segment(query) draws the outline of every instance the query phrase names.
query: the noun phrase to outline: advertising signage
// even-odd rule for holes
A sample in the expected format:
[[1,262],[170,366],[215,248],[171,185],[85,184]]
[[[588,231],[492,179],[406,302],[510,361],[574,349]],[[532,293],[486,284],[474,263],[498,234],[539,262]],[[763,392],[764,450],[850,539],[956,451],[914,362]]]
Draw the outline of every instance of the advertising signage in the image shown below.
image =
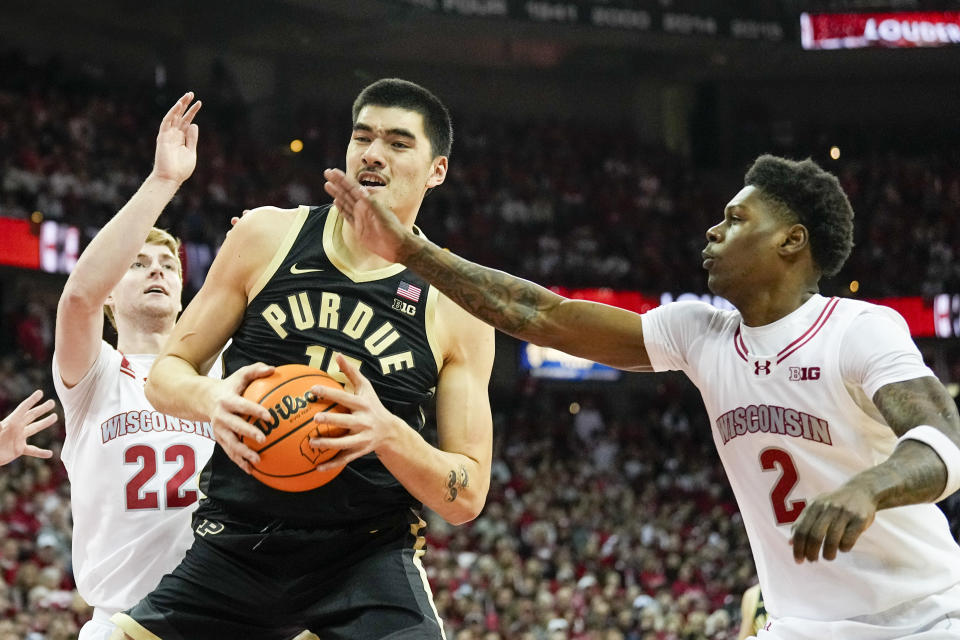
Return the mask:
[[51,221],[36,223],[23,219],[0,217],[0,265],[39,270],[51,273],[69,273],[75,265],[79,256],[80,232],[78,228]]
[[804,49],[846,49],[872,47],[897,48],[940,47],[960,44],[960,11],[928,11],[922,12],[855,13],[833,14],[801,13],[801,43]]
[[[943,293],[930,298],[919,296],[906,296],[865,299],[870,302],[892,308],[904,318],[913,337],[929,337],[952,338],[960,337],[960,294]],[[572,289],[561,287],[551,287],[552,291],[569,298],[591,300],[643,313],[657,306],[676,300],[699,300],[723,309],[733,309],[732,305],[723,298],[709,294],[664,292],[658,296],[631,291],[622,291],[610,289]]]

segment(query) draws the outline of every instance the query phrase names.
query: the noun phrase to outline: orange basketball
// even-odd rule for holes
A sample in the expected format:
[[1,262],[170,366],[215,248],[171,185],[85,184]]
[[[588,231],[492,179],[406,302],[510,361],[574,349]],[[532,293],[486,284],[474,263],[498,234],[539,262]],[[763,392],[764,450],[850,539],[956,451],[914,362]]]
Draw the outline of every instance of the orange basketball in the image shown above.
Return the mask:
[[268,486],[284,491],[295,492],[307,491],[324,485],[338,475],[344,466],[318,473],[316,466],[336,455],[340,449],[315,449],[309,442],[311,438],[342,435],[347,430],[312,421],[317,412],[332,412],[345,413],[349,411],[337,404],[320,400],[310,390],[312,386],[321,385],[342,389],[342,385],[324,372],[306,365],[290,364],[278,366],[272,375],[254,380],[245,390],[244,397],[261,405],[271,413],[272,423],[252,418],[248,421],[265,433],[267,439],[262,444],[244,437],[245,444],[260,454],[260,462],[252,467],[252,475]]

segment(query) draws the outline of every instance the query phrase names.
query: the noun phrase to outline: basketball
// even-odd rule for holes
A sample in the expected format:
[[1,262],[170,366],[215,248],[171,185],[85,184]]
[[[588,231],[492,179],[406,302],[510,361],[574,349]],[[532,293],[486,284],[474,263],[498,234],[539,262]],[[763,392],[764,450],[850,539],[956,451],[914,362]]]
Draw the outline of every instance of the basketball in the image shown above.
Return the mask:
[[342,385],[324,372],[306,365],[290,364],[278,366],[272,375],[254,380],[246,389],[243,396],[261,405],[271,413],[272,423],[253,418],[247,420],[267,435],[263,444],[244,437],[243,442],[260,455],[260,462],[252,467],[252,475],[265,484],[279,490],[291,492],[307,491],[323,486],[339,474],[343,466],[319,473],[315,467],[335,456],[339,449],[317,449],[310,445],[310,438],[341,435],[347,430],[312,421],[317,412],[345,413],[349,411],[337,404],[319,400],[310,390],[313,386],[321,385],[342,389]]

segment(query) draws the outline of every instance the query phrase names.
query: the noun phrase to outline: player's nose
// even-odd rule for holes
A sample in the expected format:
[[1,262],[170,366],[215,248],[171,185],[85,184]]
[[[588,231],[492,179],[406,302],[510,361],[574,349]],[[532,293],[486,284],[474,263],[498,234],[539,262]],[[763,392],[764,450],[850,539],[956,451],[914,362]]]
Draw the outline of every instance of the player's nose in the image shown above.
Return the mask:
[[720,242],[722,238],[721,233],[720,226],[722,225],[718,224],[707,229],[706,234],[706,238],[708,242]]
[[381,167],[385,165],[384,141],[376,138],[372,143],[365,148],[361,159],[364,165]]

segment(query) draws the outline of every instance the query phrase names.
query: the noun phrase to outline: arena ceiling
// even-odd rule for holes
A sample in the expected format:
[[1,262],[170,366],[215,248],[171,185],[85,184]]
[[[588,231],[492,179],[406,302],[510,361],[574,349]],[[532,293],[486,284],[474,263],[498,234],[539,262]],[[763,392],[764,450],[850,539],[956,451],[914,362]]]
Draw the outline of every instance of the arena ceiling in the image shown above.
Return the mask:
[[[732,38],[721,35],[677,34],[542,21],[464,15],[447,9],[454,7],[480,7],[489,2],[513,3],[521,0],[204,0],[167,0],[162,3],[131,3],[126,0],[93,0],[83,3],[64,3],[57,0],[5,0],[0,15],[7,26],[8,44],[14,34],[43,36],[48,44],[88,36],[115,43],[135,37],[164,49],[190,43],[253,55],[310,58],[335,64],[347,61],[366,62],[389,60],[405,64],[428,63],[468,69],[524,69],[567,76],[588,73],[629,73],[653,77],[718,80],[728,77],[821,77],[923,75],[956,79],[958,75],[957,48],[916,51],[869,50],[818,52],[801,51],[795,27],[800,11],[848,11],[862,9],[891,9],[912,10],[944,8],[947,0],[754,0],[718,3],[711,0],[542,0],[541,5],[648,7],[651,12],[704,13],[722,6],[724,16],[742,15],[763,25],[782,23],[781,38]],[[525,8],[541,0],[523,1]]]

